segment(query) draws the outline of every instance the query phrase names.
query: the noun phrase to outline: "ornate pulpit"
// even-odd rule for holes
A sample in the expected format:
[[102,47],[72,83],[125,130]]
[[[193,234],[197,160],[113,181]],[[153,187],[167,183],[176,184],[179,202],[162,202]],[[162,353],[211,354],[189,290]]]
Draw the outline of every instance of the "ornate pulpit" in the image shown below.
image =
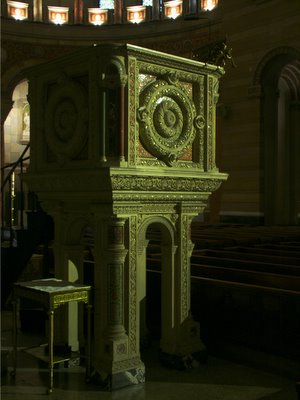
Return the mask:
[[[209,196],[228,176],[218,171],[215,162],[215,109],[218,98],[218,85],[223,68],[131,45],[104,44],[91,47],[29,70],[29,98],[31,114],[31,158],[27,178],[30,189],[37,193],[42,206],[55,220],[55,276],[60,279],[69,280],[69,262],[76,267],[80,282],[84,276],[83,260],[86,243],[85,232],[89,231],[94,259],[94,327],[92,349],[92,364],[95,379],[100,384],[112,390],[119,387],[144,381],[144,365],[140,357],[140,337],[146,294],[146,251],[149,240],[147,234],[149,226],[155,226],[161,233],[161,330],[160,349],[166,359],[194,358],[205,349],[200,339],[199,324],[193,320],[190,311],[190,257],[192,253],[191,220],[204,210]],[[61,337],[65,331],[66,318],[61,319]]]

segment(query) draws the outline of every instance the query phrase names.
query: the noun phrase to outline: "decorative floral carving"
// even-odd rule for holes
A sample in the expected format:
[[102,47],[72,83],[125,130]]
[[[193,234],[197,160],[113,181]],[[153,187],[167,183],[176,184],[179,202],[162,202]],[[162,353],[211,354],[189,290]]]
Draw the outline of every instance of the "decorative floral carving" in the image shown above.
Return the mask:
[[137,368],[140,367],[144,372],[144,368],[142,363],[139,357],[133,357],[135,358],[131,358],[124,360],[117,361],[113,363],[113,367],[112,372],[124,370],[129,370],[133,368]]
[[205,119],[203,115],[197,115],[194,120],[194,124],[197,129],[203,129],[205,125]]
[[163,77],[169,84],[173,85],[177,85],[179,80],[178,77],[178,73],[175,71],[171,71],[169,72]]
[[114,264],[109,264],[108,267],[109,274],[108,277],[108,297],[107,301],[109,305],[109,323],[115,325],[115,324],[119,325],[123,323],[123,306],[122,302],[123,296],[123,272],[122,265]]
[[213,91],[213,87],[214,81],[212,76],[211,75],[208,79],[208,113],[207,134],[207,141],[206,145],[207,161],[207,170],[212,170],[213,168],[213,160],[212,156],[213,146],[213,139],[212,135],[215,133],[213,132],[214,126],[214,112]]
[[129,350],[130,354],[136,353],[136,327],[137,323],[136,306],[137,291],[136,286],[136,272],[137,268],[136,263],[137,228],[136,215],[129,219],[129,326]]
[[[146,87],[140,95],[140,106],[138,110],[138,119],[140,123],[140,134],[141,140],[146,149],[152,154],[162,160],[168,165],[172,165],[187,149],[191,144],[195,137],[195,130],[193,126],[193,121],[195,114],[195,107],[188,95],[180,87],[169,84],[164,80],[157,80]],[[168,80],[172,82],[177,81],[177,75],[170,73],[166,75]]]
[[136,78],[138,75],[138,69],[136,60],[130,57],[129,62],[129,80],[131,84],[129,86],[129,96],[128,100],[129,114],[129,123],[128,136],[129,144],[128,142],[129,148],[129,153],[128,157],[129,161],[129,165],[134,165],[136,161],[137,147],[138,143],[137,134],[137,128],[136,113],[138,94],[138,83]]
[[180,220],[181,221],[181,225],[180,229],[181,233],[181,287],[181,310],[180,308],[181,316],[181,321],[184,321],[188,315],[188,277],[189,279],[188,271],[189,261],[188,257],[187,246],[189,226],[189,216],[183,215]]
[[217,189],[221,183],[221,176],[215,179],[195,178],[172,177],[172,178],[164,176],[147,176],[147,177],[123,175],[111,176],[112,182],[112,190],[133,191],[133,190],[144,191],[170,191],[174,192],[181,191],[179,192],[185,191],[189,192],[193,191],[206,192],[211,192]]
[[53,301],[54,307],[57,307],[65,303],[75,301],[81,301],[87,303],[88,303],[89,295],[88,291],[81,291],[83,292],[66,293],[62,294],[58,294],[54,296],[53,297]]
[[[209,196],[210,192],[202,193],[188,193],[190,192],[182,193],[153,193],[139,192],[133,193],[127,192],[129,193],[116,193],[113,197],[115,202],[135,202],[133,201],[139,202],[143,201],[144,202],[152,201],[161,202],[180,202],[184,201],[197,203],[200,201],[206,202]],[[194,206],[198,209],[197,205]]]
[[116,346],[116,354],[119,355],[126,355],[127,351],[127,344],[125,343],[121,343]]

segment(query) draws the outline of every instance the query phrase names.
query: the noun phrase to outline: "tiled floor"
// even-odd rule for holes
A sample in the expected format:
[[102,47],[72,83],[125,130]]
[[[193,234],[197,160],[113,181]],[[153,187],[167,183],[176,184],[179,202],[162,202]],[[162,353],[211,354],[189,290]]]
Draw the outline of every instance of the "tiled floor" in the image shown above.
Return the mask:
[[[70,368],[58,367],[54,373],[54,389],[49,398],[53,400],[200,400],[296,400],[295,379],[268,372],[214,356],[208,356],[208,363],[197,368],[185,371],[170,370],[160,366],[155,346],[142,354],[146,367],[146,383],[122,389],[111,393],[101,391],[96,387],[85,382],[85,371],[83,367],[75,366]],[[46,398],[47,366],[38,362],[35,358],[24,351],[23,347],[37,343],[38,338],[31,334],[20,334],[18,342],[20,347],[18,353],[18,367],[15,379],[10,375],[11,367],[11,330],[2,325],[2,350],[8,350],[8,371],[2,375],[1,395],[3,400],[42,400]]]

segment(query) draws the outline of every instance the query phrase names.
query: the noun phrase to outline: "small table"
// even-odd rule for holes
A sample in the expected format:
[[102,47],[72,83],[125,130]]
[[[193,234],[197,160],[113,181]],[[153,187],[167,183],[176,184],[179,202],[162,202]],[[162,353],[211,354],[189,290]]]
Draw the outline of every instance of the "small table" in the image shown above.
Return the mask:
[[87,378],[90,377],[91,351],[91,313],[90,294],[91,286],[84,285],[52,278],[23,282],[18,282],[13,284],[13,333],[14,351],[13,374],[16,375],[17,359],[17,323],[19,302],[18,299],[22,297],[37,301],[43,305],[48,310],[49,320],[48,347],[49,347],[48,358],[49,378],[48,393],[51,393],[53,389],[53,370],[54,364],[67,361],[70,357],[66,358],[54,357],[53,351],[54,343],[54,310],[64,304],[75,301],[87,304],[87,331],[86,372]]

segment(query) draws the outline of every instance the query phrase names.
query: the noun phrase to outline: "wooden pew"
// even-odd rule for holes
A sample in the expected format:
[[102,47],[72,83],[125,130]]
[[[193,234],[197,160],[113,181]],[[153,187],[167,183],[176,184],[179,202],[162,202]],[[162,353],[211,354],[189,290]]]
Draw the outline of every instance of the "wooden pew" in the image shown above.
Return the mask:
[[[259,255],[270,255],[275,257],[279,256],[280,257],[288,258],[286,259],[293,258],[298,259],[300,264],[300,248],[299,251],[287,251],[278,249],[271,249],[264,247],[266,246],[260,245],[262,246],[242,246],[228,247],[223,250],[234,251],[238,251],[247,254],[249,253]],[[198,250],[197,252],[193,252],[198,255]]]
[[300,276],[300,267],[296,265],[291,265],[270,263],[259,261],[254,261],[246,259],[236,259],[229,255],[227,257],[224,251],[224,255],[220,255],[220,253],[210,253],[211,250],[207,250],[204,255],[193,255],[191,258],[191,264],[202,266],[203,265],[208,266],[212,266],[237,269],[238,270],[247,270],[261,272],[270,272],[285,275]]
[[[232,268],[221,266],[196,264],[192,262],[191,267],[191,279],[199,282],[201,277],[203,282],[211,282],[214,280],[216,284],[220,284],[222,282],[227,283],[229,286],[233,284],[242,284],[255,286],[255,288],[260,287],[271,289],[275,289],[275,291],[282,290],[282,291],[300,295],[300,273],[297,275],[285,275],[277,273],[253,270],[245,270],[241,268]],[[161,272],[161,262],[159,259],[151,258],[147,258],[147,270],[154,272]]]
[[[269,244],[262,246],[268,249],[278,250],[282,251],[291,252],[295,252],[299,251],[299,247],[297,246],[293,246],[286,243],[280,242],[282,243],[275,243]],[[257,245],[258,247],[260,246],[258,245]]]

